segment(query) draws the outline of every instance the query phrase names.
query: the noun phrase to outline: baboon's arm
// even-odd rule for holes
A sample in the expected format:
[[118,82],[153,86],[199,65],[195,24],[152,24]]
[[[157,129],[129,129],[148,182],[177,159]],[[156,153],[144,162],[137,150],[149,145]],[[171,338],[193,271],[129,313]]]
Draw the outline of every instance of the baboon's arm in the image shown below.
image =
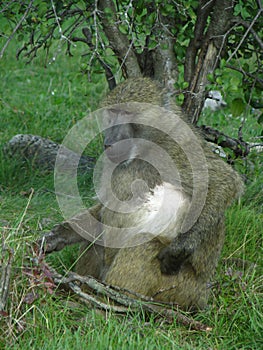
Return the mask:
[[[98,204],[88,209],[88,211],[77,215],[73,217],[69,220],[61,223],[54,226],[53,229],[38,240],[38,245],[44,249],[48,253],[61,250],[66,246],[81,242],[87,240],[93,241],[100,233],[100,216],[101,204]],[[93,216],[95,220],[90,220],[90,214]]]
[[199,217],[195,223],[189,231],[180,234],[172,241],[170,245],[165,248],[159,253],[159,257],[161,265],[161,271],[166,274],[175,274],[184,262],[190,262],[197,273],[205,268],[206,259],[211,253],[211,251],[216,251],[218,242],[221,237],[221,226],[223,225],[225,209],[231,204],[233,200],[239,198],[243,191],[243,182],[240,176],[232,169],[228,165],[217,159],[212,159],[209,173],[209,186],[205,204]]
[[[218,232],[218,228],[222,221],[224,214],[222,210],[219,212],[215,211],[207,213],[207,209],[205,208],[198,220],[190,230],[184,233],[179,234],[167,247],[161,250],[158,256],[162,273],[171,275],[177,273],[181,266],[189,261],[198,274],[201,267],[202,270],[205,265],[206,256],[201,257],[204,260],[202,265],[199,260],[197,265],[194,260],[200,259],[199,255],[201,246],[205,245],[205,242],[211,242],[209,244],[213,250],[212,243],[217,241],[214,237]],[[198,254],[198,258],[194,257]]]
[[46,253],[50,253],[54,251],[58,251],[63,249],[65,246],[73,244],[78,243],[84,240],[82,236],[78,235],[71,227],[67,222],[62,222],[64,223],[55,225],[51,231],[43,235],[37,242],[39,246],[43,248]]

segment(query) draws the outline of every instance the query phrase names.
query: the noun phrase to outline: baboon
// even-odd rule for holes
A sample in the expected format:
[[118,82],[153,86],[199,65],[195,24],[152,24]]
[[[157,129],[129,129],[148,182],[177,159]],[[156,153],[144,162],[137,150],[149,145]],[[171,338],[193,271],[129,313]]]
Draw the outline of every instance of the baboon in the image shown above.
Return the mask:
[[[45,238],[47,251],[60,250],[66,245],[85,240],[75,229],[79,226],[92,228],[96,237],[103,231],[104,246],[96,243],[84,242],[81,251],[82,255],[76,266],[76,271],[83,275],[91,275],[113,285],[150,297],[157,301],[173,302],[185,309],[203,309],[207,303],[208,293],[208,283],[214,273],[224,241],[224,212],[231,202],[241,194],[243,186],[240,176],[227,164],[210,150],[197,129],[193,125],[188,125],[179,107],[170,105],[170,111],[166,110],[163,93],[156,83],[147,78],[129,79],[116,87],[104,101],[107,124],[104,141],[105,151],[108,161],[116,164],[109,185],[101,184],[104,199],[88,211],[99,221],[96,227],[88,222],[84,213],[55,227]],[[128,203],[135,198],[136,211],[120,212],[118,205],[118,201]],[[155,153],[153,145],[163,150],[175,167],[169,166],[163,154],[155,163]],[[123,236],[115,235],[115,228],[119,229],[132,228]],[[111,189],[117,200],[113,206],[110,202],[113,196],[106,195]],[[167,134],[169,129],[173,134]],[[194,218],[197,211],[199,216]],[[152,124],[154,120],[158,123]]]

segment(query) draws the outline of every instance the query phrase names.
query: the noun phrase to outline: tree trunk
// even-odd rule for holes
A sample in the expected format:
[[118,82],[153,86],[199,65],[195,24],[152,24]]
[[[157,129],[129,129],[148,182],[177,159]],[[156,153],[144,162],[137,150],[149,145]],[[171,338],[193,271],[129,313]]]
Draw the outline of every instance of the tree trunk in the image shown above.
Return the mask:
[[[234,3],[230,0],[218,0],[214,1],[204,0],[199,2],[200,4],[197,13],[197,19],[195,27],[195,35],[188,48],[186,56],[185,71],[185,80],[190,84],[186,92],[183,107],[189,118],[192,123],[196,124],[202,109],[206,93],[206,86],[208,83],[208,74],[213,74],[220,61],[220,57],[224,47],[229,30],[232,16]],[[211,16],[210,23],[206,31],[206,24],[209,16]]]

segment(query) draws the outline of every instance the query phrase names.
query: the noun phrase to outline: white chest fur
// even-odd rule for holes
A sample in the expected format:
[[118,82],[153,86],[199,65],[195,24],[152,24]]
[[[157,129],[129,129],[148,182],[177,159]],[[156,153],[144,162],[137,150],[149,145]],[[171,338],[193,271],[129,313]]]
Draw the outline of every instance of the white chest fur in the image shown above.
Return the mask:
[[165,182],[163,184],[155,187],[152,194],[149,194],[146,201],[140,210],[138,225],[139,230],[136,233],[147,233],[158,237],[159,240],[164,243],[169,243],[179,232],[184,219],[190,205],[189,197],[183,192],[181,188],[175,186],[169,183]]
[[[103,235],[105,245],[118,248],[138,245],[157,237],[163,244],[169,244],[177,235],[180,231],[182,224],[190,206],[190,200],[181,187],[165,182],[157,186],[152,191],[146,194],[140,205],[135,210],[130,212],[123,223],[123,214],[118,212],[116,206],[113,212],[103,211],[102,215],[104,219],[104,231]],[[115,227],[117,221],[119,226]]]

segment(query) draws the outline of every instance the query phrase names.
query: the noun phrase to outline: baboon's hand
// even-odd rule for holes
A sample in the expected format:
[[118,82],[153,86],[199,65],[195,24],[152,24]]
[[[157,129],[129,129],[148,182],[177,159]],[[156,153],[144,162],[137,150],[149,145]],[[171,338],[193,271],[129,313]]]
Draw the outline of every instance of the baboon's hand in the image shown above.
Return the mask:
[[67,244],[67,243],[64,237],[57,233],[55,233],[51,231],[51,232],[48,233],[42,236],[37,242],[38,246],[44,251],[47,253],[50,253],[54,251],[58,251],[63,249]]
[[177,273],[184,262],[185,263],[190,258],[193,252],[193,246],[189,246],[186,240],[180,242],[180,239],[177,239],[174,241],[168,246],[161,250],[158,256],[160,262],[161,273],[172,275]]
[[64,222],[64,223],[56,225],[55,225],[51,231],[38,240],[38,246],[47,253],[51,253],[53,251],[57,251],[62,250],[65,246],[81,242],[85,239],[84,238],[75,232],[71,226],[69,222]]

